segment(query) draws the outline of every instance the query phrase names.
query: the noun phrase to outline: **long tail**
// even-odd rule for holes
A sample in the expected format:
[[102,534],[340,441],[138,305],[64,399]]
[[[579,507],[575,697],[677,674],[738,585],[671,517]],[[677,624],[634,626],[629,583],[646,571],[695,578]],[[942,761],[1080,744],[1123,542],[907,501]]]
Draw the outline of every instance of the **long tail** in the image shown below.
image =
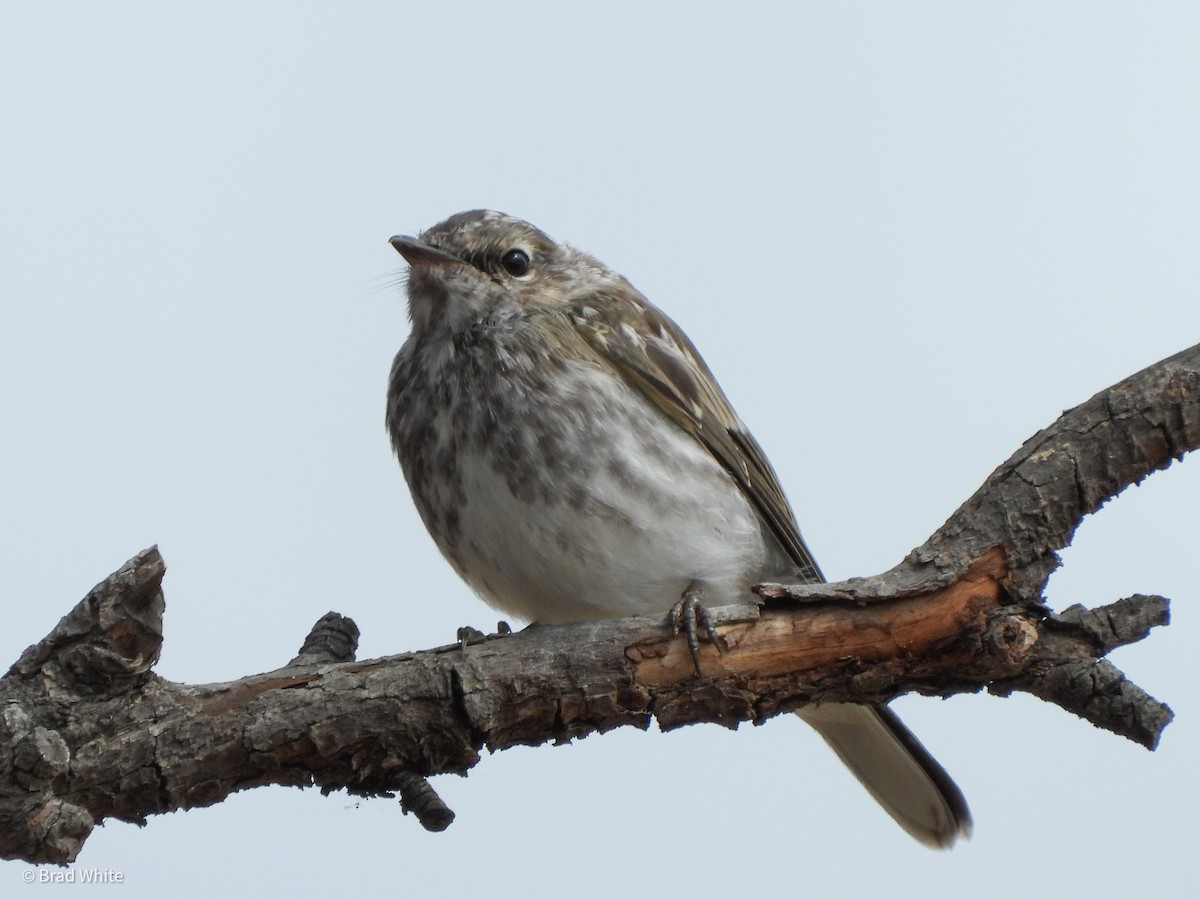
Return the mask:
[[891,710],[881,705],[872,706],[832,703],[805,708],[797,713],[819,733],[889,815],[914,838],[934,848],[948,849],[961,837],[970,837],[972,821],[964,796],[946,772]]

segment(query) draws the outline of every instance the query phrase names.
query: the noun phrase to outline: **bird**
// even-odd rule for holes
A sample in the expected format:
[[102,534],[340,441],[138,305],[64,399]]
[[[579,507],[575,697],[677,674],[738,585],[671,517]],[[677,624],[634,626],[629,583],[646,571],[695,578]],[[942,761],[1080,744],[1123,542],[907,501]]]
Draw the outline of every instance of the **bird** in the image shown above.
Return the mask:
[[[772,466],[683,330],[624,278],[595,258],[515,217],[492,210],[472,210],[452,216],[415,236],[395,235],[389,242],[408,264],[407,297],[411,329],[390,370],[385,422],[419,515],[442,554],[463,580],[493,608],[530,623],[551,624],[674,611],[700,600],[703,607],[755,602],[750,586],[767,580],[824,581]],[[798,710],[897,824],[931,848],[949,848],[972,830],[966,799],[949,775],[886,704],[821,703]]]

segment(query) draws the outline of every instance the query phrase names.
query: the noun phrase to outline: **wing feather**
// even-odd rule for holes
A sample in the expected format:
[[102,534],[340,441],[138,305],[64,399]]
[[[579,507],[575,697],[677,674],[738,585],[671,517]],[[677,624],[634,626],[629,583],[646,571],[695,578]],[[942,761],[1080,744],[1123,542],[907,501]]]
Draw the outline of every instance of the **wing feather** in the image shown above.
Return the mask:
[[695,438],[724,467],[796,565],[801,577],[815,582],[824,578],[802,538],[794,515],[774,471],[761,448],[738,417],[694,345],[673,321],[630,287],[630,297],[620,293],[595,294],[571,304],[569,315],[576,329],[592,348],[604,356],[630,383]]

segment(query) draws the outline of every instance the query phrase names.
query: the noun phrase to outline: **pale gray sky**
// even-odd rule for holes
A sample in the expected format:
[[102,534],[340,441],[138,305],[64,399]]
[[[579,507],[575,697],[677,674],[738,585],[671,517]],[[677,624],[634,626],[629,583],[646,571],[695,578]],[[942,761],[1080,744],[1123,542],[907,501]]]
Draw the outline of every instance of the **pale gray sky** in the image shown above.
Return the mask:
[[[0,46],[0,384],[0,559],[6,572],[0,658],[6,666],[99,580],[144,546],[158,542],[169,566],[163,677],[197,683],[230,679],[285,663],[318,615],[336,608],[361,625],[363,658],[446,643],[461,624],[488,625],[497,618],[460,584],[422,529],[382,429],[385,375],[407,329],[390,234],[419,230],[459,210],[487,205],[523,217],[615,266],[688,330],[778,468],[811,546],[831,578],[871,574],[891,565],[932,531],[1027,436],[1094,392],[1200,338],[1200,8],[1193,4],[665,4],[391,3],[5,3]],[[962,785],[976,817],[975,839],[946,855],[922,849],[887,819],[817,739],[791,716],[741,731],[618,732],[567,747],[504,752],[437,786],[459,817],[448,833],[427,835],[393,803],[281,789],[257,789],[214,808],[154,818],[145,829],[112,822],[91,837],[78,865],[121,870],[127,883],[111,889],[22,885],[23,863],[0,863],[4,896],[294,896],[527,896],[1006,897],[1031,885],[1049,897],[1184,896],[1194,884],[1200,689],[1188,671],[1200,627],[1196,540],[1200,461],[1188,460],[1127,494],[1086,524],[1050,587],[1054,605],[1099,604],[1141,590],[1174,598],[1174,625],[1115,658],[1134,680],[1172,705],[1178,716],[1153,754],[1029,698],[902,699],[896,707]]]

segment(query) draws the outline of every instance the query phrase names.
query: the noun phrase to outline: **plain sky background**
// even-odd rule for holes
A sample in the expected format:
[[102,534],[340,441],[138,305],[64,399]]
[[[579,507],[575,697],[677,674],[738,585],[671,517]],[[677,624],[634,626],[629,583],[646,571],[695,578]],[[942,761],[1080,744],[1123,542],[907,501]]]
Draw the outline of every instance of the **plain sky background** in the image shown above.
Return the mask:
[[[1198,340],[1200,318],[1200,7],[1195,4],[1033,3],[550,4],[548,3],[3,3],[0,36],[0,563],[5,571],[0,659],[6,667],[89,589],[138,550],[158,542],[168,564],[164,678],[223,682],[284,664],[327,609],[351,615],[363,630],[360,659],[445,644],[459,625],[496,621],[441,560],[415,512],[383,431],[385,376],[406,332],[401,261],[386,242],[464,209],[492,206],[523,217],[617,268],[688,331],[775,463],[812,548],[831,579],[881,572],[928,536],[1025,438],[1098,390]],[[428,835],[393,802],[271,787],[241,794],[216,807],[97,829],[77,865],[122,871],[122,887],[23,885],[24,862],[0,863],[0,893],[7,897],[417,896],[970,897],[1191,897],[1196,869],[1200,692],[1191,663],[1200,634],[1197,528],[1200,460],[1187,460],[1130,491],[1084,524],[1049,590],[1052,605],[1098,605],[1140,590],[1172,597],[1174,622],[1114,661],[1178,713],[1155,754],[1027,697],[902,698],[895,706],[962,785],[976,817],[975,838],[948,854],[926,851],[894,826],[801,722],[786,716],[758,728],[621,731],[565,747],[514,750],[486,758],[468,777],[435,781],[459,818],[446,834]]]

